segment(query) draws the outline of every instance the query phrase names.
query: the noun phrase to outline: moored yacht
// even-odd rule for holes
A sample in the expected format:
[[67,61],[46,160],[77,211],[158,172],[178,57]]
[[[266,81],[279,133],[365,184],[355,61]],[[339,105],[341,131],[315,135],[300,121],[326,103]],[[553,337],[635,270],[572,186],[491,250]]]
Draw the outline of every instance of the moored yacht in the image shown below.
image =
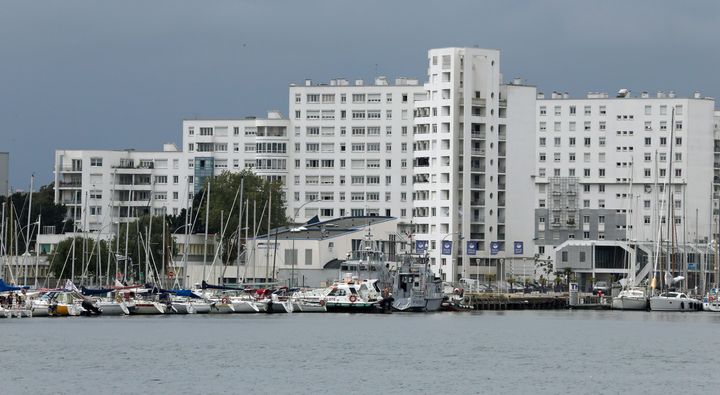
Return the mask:
[[612,309],[623,310],[646,310],[649,308],[649,304],[645,289],[637,287],[634,287],[621,290],[617,296],[612,298]]
[[653,311],[697,311],[702,309],[702,305],[700,301],[688,297],[685,293],[677,292],[665,292],[661,294],[650,298],[650,309]]

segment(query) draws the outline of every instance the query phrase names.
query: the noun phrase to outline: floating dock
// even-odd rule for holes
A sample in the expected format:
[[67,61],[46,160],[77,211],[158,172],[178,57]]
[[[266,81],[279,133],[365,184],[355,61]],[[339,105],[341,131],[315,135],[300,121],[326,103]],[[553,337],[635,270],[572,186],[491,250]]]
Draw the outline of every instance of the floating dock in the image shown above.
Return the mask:
[[541,310],[564,309],[568,308],[568,294],[562,294],[553,295],[543,294],[503,294],[481,293],[474,293],[466,295],[460,306],[465,309],[472,310]]

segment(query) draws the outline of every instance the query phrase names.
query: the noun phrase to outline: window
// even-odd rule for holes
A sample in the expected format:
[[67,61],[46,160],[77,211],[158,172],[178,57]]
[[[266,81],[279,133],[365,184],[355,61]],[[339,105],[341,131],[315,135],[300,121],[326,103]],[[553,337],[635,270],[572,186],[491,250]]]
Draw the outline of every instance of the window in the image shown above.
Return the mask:
[[575,107],[574,105],[569,107],[569,111],[570,115],[575,115],[576,113],[576,105]]
[[99,157],[92,157],[90,160],[91,166],[94,167],[101,167],[103,162],[103,158]]
[[212,136],[213,134],[213,128],[211,127],[201,127],[200,130],[200,135],[203,136]]
[[574,147],[576,144],[576,138],[572,137],[570,137],[569,140],[569,146]]
[[539,140],[539,146],[543,147],[546,146],[546,138],[544,137],[540,137]]
[[645,115],[652,115],[652,107],[650,105],[646,105],[644,108],[644,111]]

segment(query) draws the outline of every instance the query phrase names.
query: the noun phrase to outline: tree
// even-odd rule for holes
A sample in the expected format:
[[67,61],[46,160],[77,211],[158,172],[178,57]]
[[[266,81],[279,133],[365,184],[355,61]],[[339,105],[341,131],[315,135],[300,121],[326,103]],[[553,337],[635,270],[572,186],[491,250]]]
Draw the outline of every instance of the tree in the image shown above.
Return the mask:
[[[114,262],[109,253],[109,246],[107,242],[101,239],[98,244],[97,239],[76,237],[65,239],[59,243],[50,259],[50,265],[49,270],[55,278],[62,279],[70,278],[72,276],[73,262],[75,270],[75,279],[80,278],[89,278],[100,276],[104,278],[107,274],[108,267],[113,268]],[[73,260],[73,239],[75,244],[74,261]]]
[[[33,225],[38,219],[41,215],[41,226],[55,226],[55,234],[60,234],[73,229],[73,220],[67,217],[67,207],[63,205],[54,203],[54,183],[49,183],[32,194],[32,206],[30,211],[31,233],[29,249],[33,249],[35,237],[33,235],[37,234],[37,225]],[[6,203],[5,212],[6,223],[12,231],[7,233],[5,242],[14,249],[16,236],[18,244],[17,253],[25,252],[25,245],[26,229],[21,229],[28,224],[28,212],[27,207],[30,195],[26,192],[16,192],[7,197],[0,197],[0,208],[2,203]]]
[[[113,251],[117,251],[119,255],[123,257],[127,254],[128,258],[127,273],[124,273],[126,263],[121,261],[118,269],[127,279],[147,281],[147,273],[145,273],[146,263],[151,272],[162,271],[170,257],[171,234],[172,230],[169,225],[165,224],[165,233],[163,234],[163,221],[168,219],[162,216],[152,216],[152,226],[150,228],[151,216],[146,215],[128,224],[121,225],[119,237],[114,240],[112,245]],[[147,237],[148,231],[150,235],[150,246],[146,255]],[[164,262],[163,260],[163,245],[166,250]],[[125,244],[127,232],[127,250]],[[163,244],[163,237],[164,235],[165,239]]]
[[[221,233],[221,221],[226,230],[222,238],[223,252],[222,261],[231,262],[236,258],[237,252],[238,211],[241,204],[243,212],[243,222],[239,228],[244,228],[246,215],[248,216],[249,235],[254,235],[256,227],[258,235],[267,234],[268,230],[267,217],[268,196],[272,195],[271,229],[286,225],[290,222],[286,216],[286,204],[281,181],[271,182],[249,170],[245,170],[239,173],[225,172],[211,179],[210,192],[210,206],[208,226],[208,232],[217,235],[216,240],[219,240]],[[204,233],[206,203],[204,199],[206,185],[195,195],[193,212],[197,214],[197,220],[194,229],[195,233]],[[248,201],[248,209],[245,213],[245,202],[239,202],[241,180],[243,180],[243,190],[242,195],[243,201]],[[256,204],[257,210],[252,209]]]

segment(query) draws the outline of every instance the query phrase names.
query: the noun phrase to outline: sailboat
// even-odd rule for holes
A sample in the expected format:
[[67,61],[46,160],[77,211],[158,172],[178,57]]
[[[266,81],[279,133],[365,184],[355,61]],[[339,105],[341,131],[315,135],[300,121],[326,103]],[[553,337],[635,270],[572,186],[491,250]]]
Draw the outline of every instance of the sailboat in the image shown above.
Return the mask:
[[[612,298],[612,309],[621,310],[646,310],[648,307],[648,299],[646,289],[636,284],[636,272],[637,254],[631,255],[628,254],[628,277],[620,281],[622,289],[617,296]],[[633,196],[632,192],[633,186],[633,160],[630,163],[630,179],[628,196],[630,197],[629,201],[628,214],[633,213]],[[626,215],[626,224],[633,224],[633,218]],[[635,246],[637,252],[637,240]],[[627,239],[630,240],[629,236]]]
[[[661,294],[650,298],[650,309],[653,311],[695,311],[703,309],[700,301],[690,298],[684,293],[671,290],[672,285],[685,279],[683,276],[673,277],[673,264],[675,260],[675,233],[672,228],[674,221],[674,211],[672,201],[672,183],[668,181],[665,185],[667,212],[666,222],[668,235],[671,239],[670,247],[666,254],[666,269],[664,277],[663,290]],[[673,107],[671,118],[671,124],[667,179],[672,178],[673,148],[674,138],[673,134],[674,130],[674,119],[675,111]],[[655,285],[655,278],[653,278],[653,285]],[[659,248],[660,241],[657,242]]]

